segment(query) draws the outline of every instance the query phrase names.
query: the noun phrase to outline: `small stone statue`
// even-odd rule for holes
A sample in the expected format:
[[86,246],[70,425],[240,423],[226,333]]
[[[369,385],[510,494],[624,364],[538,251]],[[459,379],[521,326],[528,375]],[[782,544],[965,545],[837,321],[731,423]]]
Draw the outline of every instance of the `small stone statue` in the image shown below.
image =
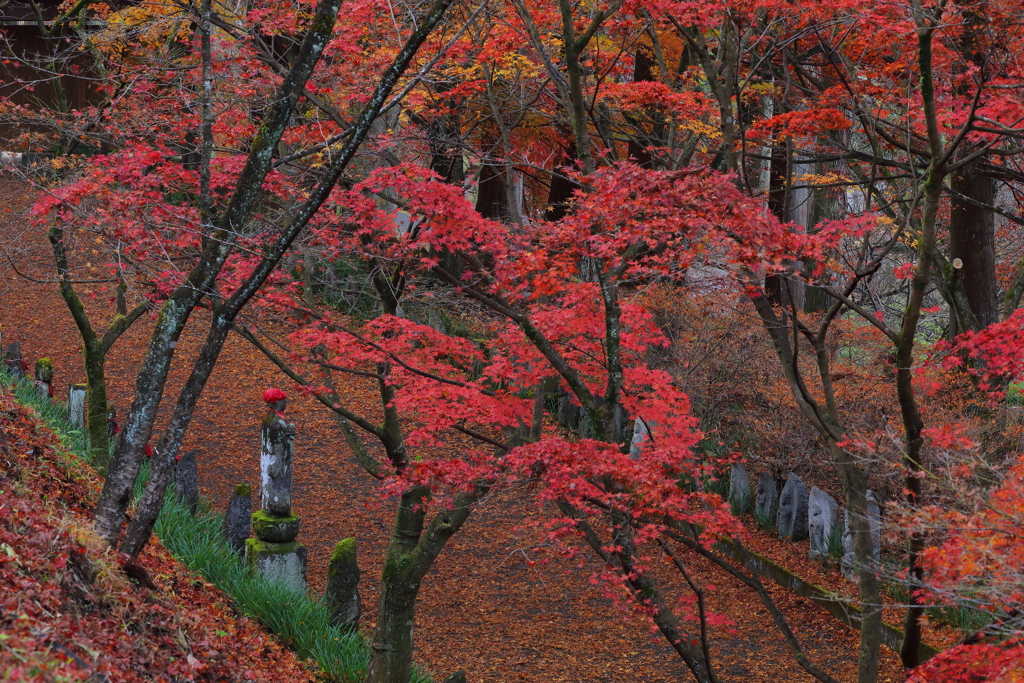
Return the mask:
[[35,384],[40,398],[44,400],[48,400],[53,398],[53,389],[52,385],[53,377],[53,369],[52,362],[47,358],[39,358],[35,364]]
[[245,483],[236,485],[230,500],[224,517],[223,532],[231,549],[240,554],[244,551],[245,544],[250,535],[251,525],[251,487]]
[[27,367],[22,356],[19,342],[12,342],[5,350],[3,357],[6,369],[13,379],[25,379]]
[[774,517],[777,509],[778,497],[778,493],[777,486],[774,479],[770,473],[762,471],[758,475],[756,494],[755,509],[757,516],[763,520],[769,520]]
[[835,500],[824,491],[816,487],[812,487],[809,495],[808,522],[810,544],[809,553],[810,558],[818,558],[827,556],[829,551],[829,542],[839,523],[839,509]]
[[791,473],[781,493],[776,525],[779,538],[795,542],[808,538],[808,491],[800,478],[795,473]]
[[634,460],[638,459],[641,455],[644,444],[652,439],[647,423],[639,416],[635,419],[630,446],[630,457]]
[[357,561],[356,538],[347,538],[337,543],[329,559],[327,585],[325,591],[325,601],[331,613],[332,624],[348,629],[356,629],[362,610],[358,585],[360,574]]
[[730,504],[738,514],[743,514],[749,506],[750,496],[750,483],[748,475],[744,466],[742,463],[735,463],[731,466],[730,475],[730,480],[728,496]]

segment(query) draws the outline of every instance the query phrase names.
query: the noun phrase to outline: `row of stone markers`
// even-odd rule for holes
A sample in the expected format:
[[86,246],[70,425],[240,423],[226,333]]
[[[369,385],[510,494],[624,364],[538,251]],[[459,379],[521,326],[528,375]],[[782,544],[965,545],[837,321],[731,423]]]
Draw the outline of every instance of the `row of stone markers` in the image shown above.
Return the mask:
[[[223,531],[232,550],[243,555],[250,567],[269,580],[280,582],[292,590],[305,591],[307,578],[307,550],[297,539],[301,526],[301,518],[292,512],[293,443],[296,431],[284,418],[287,401],[285,392],[271,388],[262,395],[269,408],[262,424],[260,457],[261,479],[260,491],[261,509],[253,513],[251,509],[251,487],[245,484],[238,485],[231,498],[224,518]],[[358,588],[359,575],[355,538],[348,538],[337,543],[330,558],[325,600],[331,611],[333,624],[354,629],[361,615],[361,603]],[[176,459],[174,470],[175,494],[196,515],[199,499],[196,451],[190,450]],[[87,384],[69,384],[66,408],[68,421],[73,427],[85,430]],[[28,366],[22,355],[20,344],[15,342],[5,348],[0,359],[6,371],[15,379],[26,379]],[[51,360],[43,358],[35,362],[35,385],[41,399],[52,400],[54,396],[53,381],[54,371]],[[112,438],[117,432],[116,412],[112,405],[108,409],[107,425]],[[250,539],[250,528],[256,535]]]
[[[283,416],[288,402],[286,394],[278,389],[268,389],[262,396],[268,407],[261,429],[260,470],[260,509],[252,513],[251,487],[246,484],[237,485],[230,499],[224,517],[223,532],[232,551],[244,555],[248,565],[267,579],[280,583],[295,591],[302,592],[306,590],[308,557],[307,549],[297,540],[301,527],[301,518],[292,511],[293,447],[296,430]],[[332,623],[345,628],[355,628],[361,615],[361,603],[358,587],[359,576],[355,537],[337,542],[329,560],[325,601],[332,614]],[[256,536],[250,539],[250,529]]]
[[[767,472],[759,472],[752,510],[759,521],[774,519],[779,538],[791,541],[809,540],[809,554],[812,559],[828,556],[830,541],[837,532],[840,516],[838,503],[823,490],[813,486],[809,492],[799,476],[794,473],[790,474],[780,494],[775,479]],[[731,466],[728,495],[729,504],[740,514],[750,508],[751,496],[750,480],[743,463],[736,463]],[[848,510],[843,513],[841,571],[845,577],[852,580],[857,572]],[[875,562],[880,558],[881,519],[879,507],[872,492],[868,491],[868,514]],[[630,458],[640,458],[644,443],[651,439],[650,428],[654,426],[636,417],[630,447]]]
[[[780,539],[792,541],[809,540],[809,556],[814,559],[828,556],[830,541],[838,531],[840,522],[840,507],[827,492],[813,486],[809,492],[799,476],[794,473],[790,474],[780,494],[774,478],[767,472],[759,472],[753,510],[759,520],[775,519],[776,530]],[[749,507],[751,490],[749,478],[743,464],[735,462],[730,471],[729,502],[738,509],[743,510]],[[843,512],[841,569],[844,576],[853,579],[856,568],[848,510]],[[881,520],[879,507],[872,492],[868,491],[868,514],[875,562],[880,558]]]

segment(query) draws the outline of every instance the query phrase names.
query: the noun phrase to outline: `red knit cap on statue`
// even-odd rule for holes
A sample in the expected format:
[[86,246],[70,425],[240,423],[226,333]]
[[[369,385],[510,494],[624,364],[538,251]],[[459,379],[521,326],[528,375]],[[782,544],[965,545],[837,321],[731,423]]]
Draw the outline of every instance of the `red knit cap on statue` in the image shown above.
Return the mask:
[[278,401],[286,399],[287,395],[281,390],[277,388],[273,388],[266,390],[263,394],[263,400],[268,403],[274,403]]

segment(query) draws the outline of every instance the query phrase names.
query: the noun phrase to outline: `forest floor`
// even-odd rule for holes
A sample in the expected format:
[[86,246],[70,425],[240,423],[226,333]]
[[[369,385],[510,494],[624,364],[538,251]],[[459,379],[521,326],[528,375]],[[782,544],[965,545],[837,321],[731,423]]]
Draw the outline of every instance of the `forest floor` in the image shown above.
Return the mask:
[[[597,567],[539,554],[531,533],[522,529],[530,517],[540,513],[528,490],[505,491],[484,500],[461,532],[452,539],[423,583],[416,621],[416,660],[440,676],[462,668],[473,683],[522,681],[581,682],[640,681],[666,683],[690,679],[684,664],[642,617],[622,613],[587,580]],[[311,398],[295,394],[278,370],[240,337],[230,337],[201,400],[183,449],[197,449],[202,493],[219,507],[225,505],[236,483],[258,481],[259,424],[266,408],[260,398],[263,389],[279,385],[292,395],[286,416],[299,430],[295,448],[295,510],[304,519],[301,540],[308,548],[311,589],[323,589],[328,556],[335,542],[350,535],[358,538],[364,608],[363,629],[372,629],[376,596],[393,503],[379,498],[373,482],[356,463],[328,412]],[[4,343],[20,341],[27,361],[46,356],[54,362],[56,392],[63,397],[67,384],[84,382],[80,337],[52,279],[52,261],[43,230],[31,228],[26,213],[32,194],[17,182],[0,178],[0,244],[6,245],[0,293],[0,314]],[[800,667],[756,595],[710,563],[694,559],[691,569],[700,583],[709,585],[709,608],[731,619],[732,625],[711,629],[711,652],[723,681],[813,681]],[[769,585],[770,592],[789,620],[810,659],[842,681],[854,681],[858,635],[808,601]],[[152,320],[143,318],[112,348],[107,367],[108,388],[121,416],[126,415],[137,370],[144,355]],[[765,537],[755,542],[759,551],[786,556],[785,566],[813,581],[836,589],[845,586],[837,571],[806,559],[806,543],[785,545]],[[203,340],[207,319],[202,311],[195,313],[179,343],[165,397],[175,397]],[[340,388],[346,402],[371,414],[379,413],[371,388],[355,380]],[[100,320],[111,308],[112,288],[94,284],[87,304]],[[883,646],[880,681],[895,682],[905,678],[897,656]],[[657,571],[673,584],[680,583],[666,569]],[[105,272],[95,263],[96,278]]]

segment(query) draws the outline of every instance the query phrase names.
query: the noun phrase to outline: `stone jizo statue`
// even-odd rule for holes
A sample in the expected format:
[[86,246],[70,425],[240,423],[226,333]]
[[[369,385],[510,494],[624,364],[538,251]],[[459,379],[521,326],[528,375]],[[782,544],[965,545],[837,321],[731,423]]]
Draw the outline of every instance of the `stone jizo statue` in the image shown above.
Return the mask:
[[293,441],[296,433],[294,425],[287,423],[284,418],[284,412],[288,399],[282,390],[270,389],[263,394],[269,409],[263,421],[261,432],[261,502],[263,510],[272,515],[280,517],[291,516],[292,497]]

